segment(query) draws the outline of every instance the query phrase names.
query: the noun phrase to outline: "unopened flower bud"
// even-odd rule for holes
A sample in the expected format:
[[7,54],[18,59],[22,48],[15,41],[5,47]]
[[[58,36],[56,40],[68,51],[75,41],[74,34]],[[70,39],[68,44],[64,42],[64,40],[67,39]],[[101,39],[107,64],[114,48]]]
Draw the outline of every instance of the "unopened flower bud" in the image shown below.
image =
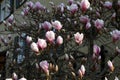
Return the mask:
[[116,15],[116,13],[113,13],[112,15],[112,19],[115,19]]
[[83,75],[85,74],[85,69],[84,65],[81,65],[81,68],[80,68]]
[[37,69],[39,69],[39,66],[37,62],[36,64],[35,64]]
[[53,70],[53,64],[51,63],[49,63],[49,70]]
[[70,53],[70,59],[74,60],[74,58]]
[[45,21],[42,25],[43,28],[47,31],[51,29],[52,27],[51,23],[47,21]]
[[113,71],[114,71],[114,67],[112,62],[109,60],[107,63],[110,70]]
[[75,77],[76,77],[76,74],[73,72],[71,72],[72,76]]
[[94,45],[93,47],[93,51],[96,56],[99,56],[101,49],[98,45]]
[[81,22],[87,24],[85,23],[90,22],[89,16],[87,15],[83,16],[82,14],[80,17],[80,20]]
[[106,80],[108,80],[106,76],[105,79]]
[[4,25],[7,26],[7,25],[6,21],[3,21]]
[[47,70],[46,75],[49,76],[49,70]]
[[58,45],[64,44],[63,43],[63,38],[60,36],[58,36],[56,41]]
[[87,22],[86,27],[85,25],[86,29],[89,29],[91,26],[90,22]]
[[119,49],[117,45],[116,50],[116,51],[119,55],[120,53],[120,47]]
[[114,80],[119,80],[119,79],[116,75]]
[[69,60],[69,58],[68,54],[65,54],[65,60]]
[[81,79],[83,76],[82,71],[79,69],[78,71],[78,75]]
[[42,60],[39,64],[42,69],[46,74],[47,75],[49,75],[49,69],[48,71],[49,64],[45,59],[43,62]]
[[32,42],[32,37],[28,36],[27,35],[26,40],[28,44]]
[[55,70],[57,73],[58,69],[58,65],[55,66]]

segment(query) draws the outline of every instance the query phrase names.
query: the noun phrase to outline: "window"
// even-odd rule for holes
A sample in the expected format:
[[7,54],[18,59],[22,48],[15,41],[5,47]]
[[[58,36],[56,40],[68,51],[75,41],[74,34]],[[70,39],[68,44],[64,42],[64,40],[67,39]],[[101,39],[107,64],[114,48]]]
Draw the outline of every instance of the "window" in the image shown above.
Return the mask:
[[1,4],[0,2],[0,22],[4,20],[4,19],[10,15],[11,11],[9,10],[7,5],[10,5],[10,1],[12,0],[4,0],[4,2],[3,0]]
[[[1,22],[8,17],[10,17],[8,16],[12,14],[10,13],[13,13],[15,8],[16,9],[17,9],[24,4],[24,2],[28,1],[26,0],[3,0],[0,4],[0,22]],[[10,10],[7,5],[8,5],[12,8]]]

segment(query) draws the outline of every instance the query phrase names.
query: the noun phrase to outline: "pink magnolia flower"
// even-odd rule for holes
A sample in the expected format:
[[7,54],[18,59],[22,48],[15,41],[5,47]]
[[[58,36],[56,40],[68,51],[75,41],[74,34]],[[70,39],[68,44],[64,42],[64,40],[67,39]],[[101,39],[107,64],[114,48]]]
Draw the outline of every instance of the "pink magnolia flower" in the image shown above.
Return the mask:
[[96,28],[99,30],[104,26],[104,21],[101,19],[97,19],[94,23]]
[[32,42],[30,48],[31,46],[31,48],[34,52],[38,53],[39,51],[38,45],[34,42]]
[[14,15],[13,14],[6,20],[11,24],[12,24],[14,20]]
[[89,29],[91,26],[90,22],[87,22],[86,27],[85,25],[86,29]]
[[32,42],[32,37],[28,36],[27,35],[26,40],[28,44]]
[[49,42],[53,42],[55,39],[55,33],[52,31],[47,31],[45,37],[46,35],[46,37]]
[[63,42],[63,38],[60,36],[58,36],[56,41],[58,45],[61,45]]
[[37,43],[39,48],[43,50],[44,49],[48,46],[47,45],[46,40],[42,39],[39,38]]
[[86,23],[90,21],[89,16],[87,15],[83,16],[83,14],[80,18],[80,20],[82,23]]
[[51,29],[52,27],[51,23],[47,21],[45,21],[42,25],[43,28],[47,31]]
[[107,64],[111,71],[114,71],[114,67],[112,62],[109,60],[107,63]]
[[84,36],[84,34],[82,32],[81,35],[78,31],[75,35],[74,33],[74,36],[76,43],[81,44],[82,44]]
[[78,5],[76,4],[71,4],[69,8],[69,9],[71,12],[71,13],[75,14],[74,13],[78,11]]
[[113,42],[117,42],[115,41],[120,40],[120,31],[117,30],[113,30],[113,31],[109,33],[112,35]]
[[61,22],[57,20],[53,22],[52,23],[53,27],[58,30],[61,30],[62,26]]
[[90,6],[90,2],[87,0],[82,0],[80,6],[83,12],[87,10]]
[[12,75],[12,79],[14,80],[18,80],[18,77],[16,73],[14,72]]
[[30,1],[26,3],[27,6],[31,8],[33,8],[34,3],[31,1]]
[[45,8],[40,2],[36,2],[34,6],[34,9],[37,10],[44,10]]
[[41,68],[42,68],[45,73],[48,73],[49,72],[48,67],[49,69],[49,64],[45,59],[43,62],[42,60],[39,64]]
[[101,50],[101,49],[98,45],[94,45],[93,47],[93,51],[97,57],[98,55],[99,57],[99,54]]
[[105,1],[104,6],[105,7],[109,9],[113,8],[112,7],[112,3],[109,1]]

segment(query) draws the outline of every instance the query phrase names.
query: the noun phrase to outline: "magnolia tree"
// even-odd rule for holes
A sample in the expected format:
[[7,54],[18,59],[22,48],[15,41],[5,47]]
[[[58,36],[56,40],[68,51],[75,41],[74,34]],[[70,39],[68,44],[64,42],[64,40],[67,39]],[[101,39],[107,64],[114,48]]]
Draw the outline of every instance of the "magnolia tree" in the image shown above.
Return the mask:
[[[120,22],[119,24],[120,18],[119,14],[120,10],[120,1],[118,0],[112,1],[114,2],[102,0],[83,0],[79,1],[69,0],[67,4],[61,3],[58,5],[56,5],[52,2],[50,2],[51,7],[49,9],[47,8],[39,2],[37,2],[33,3],[32,1],[26,2],[26,3],[22,11],[21,10],[21,15],[23,19],[19,20],[16,16],[12,15],[5,21],[4,20],[5,27],[6,25],[5,30],[10,31],[17,34],[19,37],[25,43],[18,43],[17,47],[16,45],[12,46],[13,59],[11,63],[12,75],[13,80],[18,80],[22,76],[26,77],[22,79],[19,80],[24,80],[25,78],[29,80],[37,79],[50,80],[94,80],[98,79],[103,80],[108,80],[110,79],[119,80],[118,77],[120,73],[118,67],[115,67],[115,57],[119,57],[120,51],[119,47],[120,33]],[[19,64],[17,61],[17,57],[20,53],[21,52],[24,56],[20,58],[24,59]],[[9,41],[6,41],[2,36],[1,39],[5,44],[9,45]],[[111,44],[114,47],[110,48]],[[8,37],[11,38],[10,34]],[[101,39],[105,38],[105,40]],[[85,48],[83,47],[87,47],[87,49]]]

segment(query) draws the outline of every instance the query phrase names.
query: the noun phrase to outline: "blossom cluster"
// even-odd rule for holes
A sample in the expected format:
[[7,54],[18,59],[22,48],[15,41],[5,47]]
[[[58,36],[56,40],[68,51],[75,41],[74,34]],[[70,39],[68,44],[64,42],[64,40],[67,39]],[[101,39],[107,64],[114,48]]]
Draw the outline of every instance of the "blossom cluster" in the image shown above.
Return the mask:
[[[107,36],[110,35],[110,40],[112,36],[112,41],[113,43],[117,43],[120,39],[120,30],[115,27],[117,29],[110,29],[112,22],[115,22],[116,16],[117,13],[109,9],[113,9],[113,5],[112,1],[95,1],[93,2],[89,0],[84,0],[78,1],[72,0],[68,0],[68,1],[67,5],[63,3],[60,3],[62,4],[56,6],[53,2],[50,2],[52,9],[52,10],[47,9],[47,8],[38,1],[36,2],[28,1],[25,6],[21,13],[23,19],[29,18],[28,19],[30,20],[23,21],[21,26],[17,26],[17,21],[15,21],[15,17],[16,16],[12,15],[5,21],[3,21],[8,30],[13,31],[21,31],[26,32],[27,36],[25,38],[26,42],[29,47],[30,51],[30,53],[35,53],[35,56],[37,56],[37,60],[35,60],[35,65],[37,69],[41,72],[45,73],[48,79],[52,74],[59,73],[59,70],[62,70],[59,63],[63,62],[64,63],[65,61],[65,66],[62,64],[63,68],[65,67],[65,69],[69,71],[71,71],[72,76],[76,76],[81,79],[82,79],[86,76],[90,76],[86,74],[88,72],[85,70],[89,69],[92,71],[97,73],[99,66],[103,59],[102,54],[106,52],[101,48],[102,43],[98,44],[93,41],[98,40],[101,38],[102,34],[107,34]],[[110,73],[111,72],[115,71],[114,61],[110,58],[107,59],[109,60],[104,62],[106,68],[107,66]],[[92,44],[92,47],[90,47],[92,51],[89,51],[89,47],[88,48],[88,56],[85,54],[82,55],[78,48],[82,47],[81,46],[91,46],[91,44]],[[119,54],[120,52],[119,46],[114,45],[116,46],[115,51],[115,56]],[[83,56],[82,58],[78,58],[82,61],[77,62],[77,58],[78,56],[77,53]],[[14,72],[13,75],[14,80],[18,79],[17,75]],[[45,50],[47,54],[48,57],[44,59],[43,55],[47,55],[46,54],[42,54]],[[72,47],[71,49],[67,48],[68,44],[74,44],[75,41],[75,46],[71,45],[68,47]],[[118,1],[116,6],[120,7],[120,1]],[[88,65],[90,61],[92,63],[94,63],[89,66],[85,66]],[[89,40],[92,40],[93,42],[89,45]],[[62,61],[58,61],[61,60],[61,54],[63,54],[62,59]],[[4,42],[5,42],[3,38],[0,39]],[[38,56],[42,57],[41,59],[39,58],[38,60]],[[63,72],[67,73],[67,71],[63,70]],[[105,77],[105,80],[107,80],[107,77]],[[116,76],[115,80],[118,78]],[[77,69],[75,66],[77,65]],[[49,56],[50,59],[48,59]],[[110,15],[107,14],[109,13]],[[108,19],[109,16],[109,21]]]

